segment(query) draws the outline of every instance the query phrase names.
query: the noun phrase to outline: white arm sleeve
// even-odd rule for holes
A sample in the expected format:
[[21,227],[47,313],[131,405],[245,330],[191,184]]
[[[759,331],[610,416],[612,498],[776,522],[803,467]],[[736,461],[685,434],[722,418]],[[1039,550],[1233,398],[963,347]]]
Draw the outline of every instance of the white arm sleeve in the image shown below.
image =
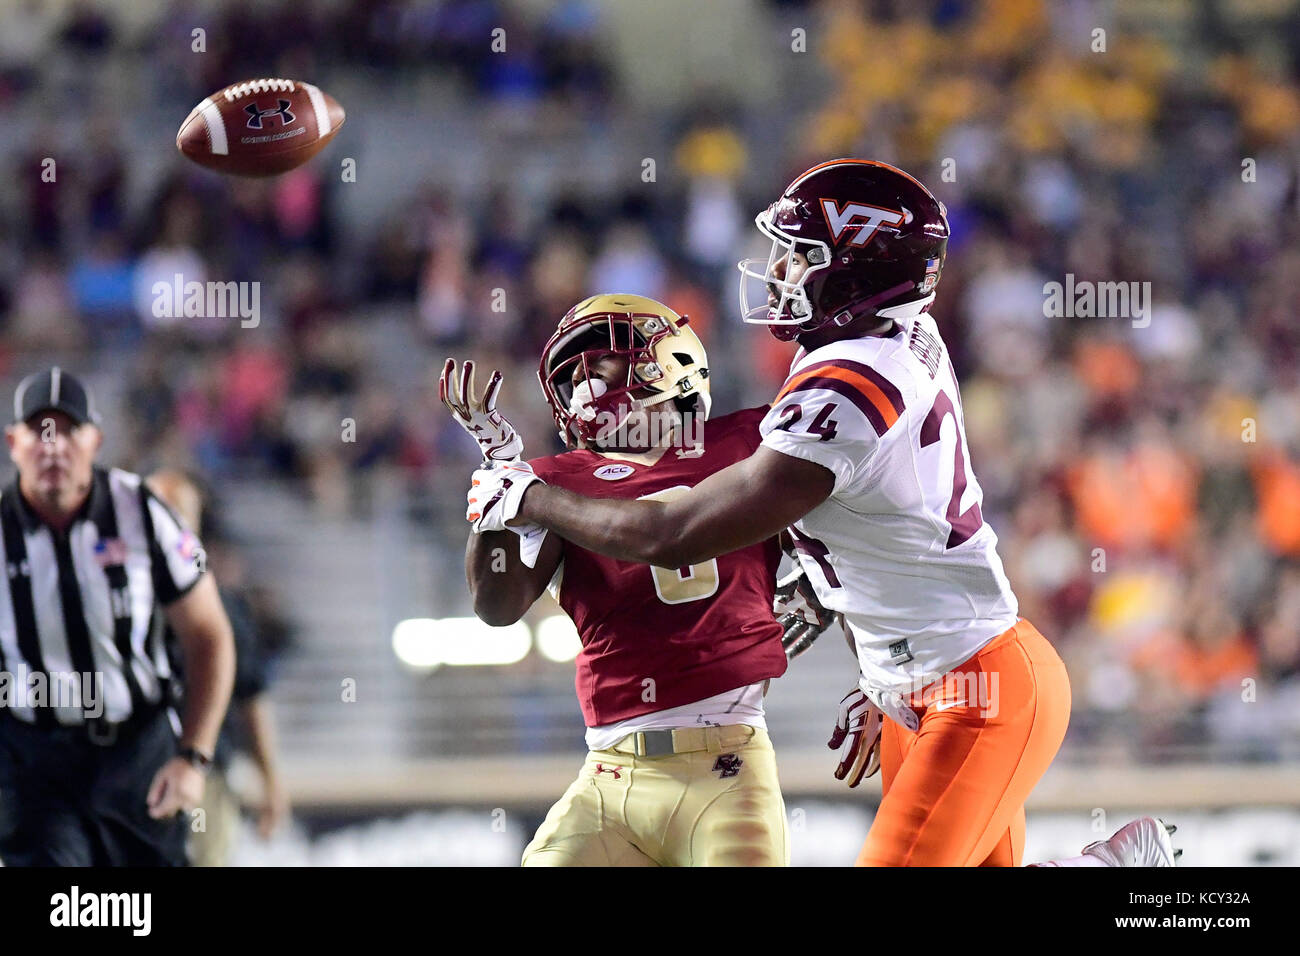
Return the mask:
[[205,562],[203,548],[197,536],[181,522],[177,516],[150,492],[145,491],[145,505],[148,510],[148,526],[153,530],[150,544],[155,592],[160,603],[166,605],[187,593],[196,584],[203,573]]

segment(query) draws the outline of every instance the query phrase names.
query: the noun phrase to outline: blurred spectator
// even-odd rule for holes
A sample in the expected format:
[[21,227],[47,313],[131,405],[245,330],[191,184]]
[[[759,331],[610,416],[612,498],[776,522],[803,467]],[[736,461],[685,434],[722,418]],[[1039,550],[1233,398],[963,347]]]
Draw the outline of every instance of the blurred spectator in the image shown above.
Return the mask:
[[[1178,44],[1117,8],[1106,55],[1090,51],[1091,7],[1022,0],[767,3],[753,9],[772,51],[762,61],[767,88],[701,82],[678,102],[646,87],[620,22],[591,0],[400,2],[166,4],[136,48],[124,12],[20,0],[0,28],[0,119],[13,133],[0,148],[17,185],[0,211],[0,364],[26,365],[30,353],[88,349],[129,414],[132,454],[224,475],[282,478],[324,515],[362,515],[382,488],[403,487],[407,515],[443,527],[447,560],[457,563],[464,536],[452,490],[474,457],[433,400],[433,371],[455,350],[505,372],[502,401],[536,455],[558,447],[534,374],[540,349],[570,306],[599,290],[658,295],[689,317],[711,350],[718,411],[769,401],[787,371],[794,347],[736,321],[736,259],[769,254],[751,219],[802,168],[836,155],[865,154],[904,166],[947,203],[953,234],[934,312],[960,377],[972,455],[1022,608],[1060,646],[1076,680],[1079,735],[1132,752],[1172,753],[1190,740],[1247,741],[1249,755],[1282,752],[1281,734],[1300,734],[1287,702],[1300,701],[1300,371],[1300,83],[1300,35],[1236,7],[1180,24]],[[165,144],[194,102],[232,80],[277,69],[348,93],[350,133],[369,146],[357,184],[340,185],[335,157],[268,181],[216,176],[184,164]],[[1151,282],[1150,321],[1058,317],[1045,309],[1045,283],[1075,280]],[[259,281],[263,316],[256,329],[161,307],[178,274],[186,281]],[[110,96],[90,121],[68,108],[67,56],[92,60],[143,99],[115,114]],[[1262,688],[1253,724],[1226,716],[1250,676]],[[788,56],[790,19],[806,26],[817,57]],[[381,178],[398,167],[414,171],[400,190]],[[657,158],[657,182],[640,181],[643,158]],[[195,26],[206,30],[207,53],[191,52]],[[1144,715],[1140,734],[1123,723],[1134,709]]]
[[[266,840],[289,816],[289,796],[280,774],[273,723],[268,696],[271,666],[259,636],[252,608],[241,592],[244,571],[236,550],[214,529],[202,489],[192,478],[176,470],[164,469],[149,475],[148,484],[191,528],[202,529],[206,560],[220,586],[222,603],[231,622],[236,648],[236,673],[230,708],[219,736],[204,795],[204,825],[193,831],[189,849],[194,866],[224,866],[229,858],[239,825],[240,800],[227,780],[237,738],[251,757],[262,781],[262,799],[258,820],[259,835]],[[183,699],[184,675],[174,637],[168,632],[167,647]]]
[[125,163],[110,122],[106,116],[100,115],[89,123],[85,193],[85,223],[90,233],[121,232],[125,226],[125,189],[127,177]]
[[18,279],[13,295],[12,309],[7,326],[6,338],[12,348],[33,351],[51,350],[56,351],[80,348],[83,339],[75,319],[75,308],[69,290],[67,277],[58,258],[53,252],[34,253],[29,259],[27,269]]
[[607,234],[605,240],[588,269],[589,288],[619,291],[638,290],[637,294],[658,298],[662,297],[665,278],[665,266],[651,238],[643,228],[633,223],[624,223],[612,227]]
[[48,51],[50,40],[54,33],[57,10],[41,0],[21,0],[5,13],[4,29],[0,31],[0,104],[26,92],[38,83],[41,61]]
[[61,42],[75,55],[98,55],[108,51],[114,38],[112,25],[105,13],[87,0],[76,0],[68,9],[66,19],[60,33]]
[[25,242],[36,249],[56,251],[64,240],[65,219],[69,200],[72,194],[66,186],[73,175],[72,162],[60,148],[59,138],[54,127],[46,125],[37,130],[25,155],[20,158],[13,174],[15,182],[21,184],[25,217],[22,236]]
[[138,336],[138,327],[133,309],[133,289],[134,267],[127,255],[122,237],[112,231],[103,231],[93,235],[86,253],[73,263],[69,278],[70,289],[78,312],[82,317],[93,345],[98,348],[118,348],[133,345]]
[[158,241],[143,253],[137,264],[134,283],[134,299],[137,316],[147,330],[155,332],[172,331],[184,338],[209,337],[219,332],[230,320],[207,316],[186,315],[185,304],[190,283],[205,284],[210,277],[208,265],[197,249],[200,209],[196,199],[187,193],[176,192],[163,204],[160,214],[162,224]]

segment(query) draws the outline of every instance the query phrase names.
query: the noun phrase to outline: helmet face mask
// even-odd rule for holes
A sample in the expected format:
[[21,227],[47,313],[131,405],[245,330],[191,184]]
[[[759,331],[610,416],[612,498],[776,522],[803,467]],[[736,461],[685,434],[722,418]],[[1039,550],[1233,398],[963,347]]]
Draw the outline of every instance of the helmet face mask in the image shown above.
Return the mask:
[[[757,271],[756,264],[763,261],[754,257],[743,260],[738,264],[742,277],[740,287],[740,302],[743,320],[750,324],[761,324],[776,327],[797,327],[807,323],[814,318],[813,297],[809,296],[808,283],[831,264],[830,245],[818,239],[807,239],[785,233],[773,223],[772,207],[755,216],[755,224],[761,233],[771,239],[772,246],[762,272]],[[803,261],[795,260],[796,254],[801,255]]]
[[[557,343],[555,360],[543,384],[544,391],[554,398],[553,409],[562,409],[567,415],[566,429],[589,446],[608,439],[624,425],[629,415],[648,404],[644,391],[655,391],[655,385],[663,376],[653,361],[653,354],[631,322],[619,321],[611,316],[596,316],[576,326]],[[621,381],[610,382],[596,374],[595,366],[607,358],[622,359],[625,369]]]
[[[604,295],[591,298],[569,310],[544,349],[537,375],[562,440],[570,447],[618,447],[620,433],[636,424],[636,414],[678,398],[695,399],[695,413],[705,419],[709,411],[708,362],[701,342],[687,326],[688,320],[650,298],[628,295]],[[615,381],[609,381],[608,368],[597,374],[596,365],[611,357],[624,363]]]

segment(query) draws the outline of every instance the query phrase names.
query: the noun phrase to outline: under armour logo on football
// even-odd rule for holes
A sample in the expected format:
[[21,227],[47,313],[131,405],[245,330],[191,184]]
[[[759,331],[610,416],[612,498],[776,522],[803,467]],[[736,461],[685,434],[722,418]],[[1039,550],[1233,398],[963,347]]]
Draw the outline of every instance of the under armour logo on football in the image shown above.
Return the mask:
[[833,199],[822,199],[823,212],[834,242],[838,244],[842,235],[846,229],[856,229],[855,234],[849,239],[849,245],[861,247],[866,245],[882,225],[899,226],[905,219],[904,212],[858,203],[848,203],[841,209]]
[[622,769],[621,765],[606,768],[600,763],[596,763],[596,774],[607,773],[611,773],[615,779],[620,779],[620,772]]
[[717,759],[712,769],[720,774],[720,778],[724,778],[733,777],[738,775],[743,764],[743,760],[733,753],[720,755]]
[[290,110],[290,101],[285,99],[278,99],[278,108],[269,110],[260,110],[255,103],[250,103],[244,109],[250,116],[247,126],[252,129],[263,129],[262,116],[279,115],[284,126],[291,124],[295,121],[295,116]]

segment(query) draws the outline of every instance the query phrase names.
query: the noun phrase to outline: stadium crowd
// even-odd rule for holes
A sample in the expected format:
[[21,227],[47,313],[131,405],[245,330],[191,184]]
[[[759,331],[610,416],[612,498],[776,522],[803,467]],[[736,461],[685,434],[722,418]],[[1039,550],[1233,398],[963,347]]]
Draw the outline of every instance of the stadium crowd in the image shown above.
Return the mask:
[[[760,4],[775,51],[789,49],[789,22],[806,23],[817,66],[794,60],[779,69],[814,70],[823,94],[786,125],[766,103],[704,93],[686,108],[648,118],[672,143],[656,189],[634,181],[616,195],[585,193],[559,176],[546,204],[526,206],[513,181],[494,177],[469,194],[429,175],[366,235],[344,235],[337,209],[347,198],[333,166],[318,162],[268,182],[219,178],[171,158],[161,177],[142,174],[119,124],[102,120],[71,132],[51,122],[8,153],[12,201],[0,211],[0,374],[22,375],[32,354],[70,354],[82,367],[120,369],[130,424],[119,458],[195,468],[219,486],[223,476],[255,474],[290,480],[324,512],[347,513],[378,469],[405,477],[413,515],[442,522],[449,551],[461,547],[460,492],[472,453],[428,389],[446,354],[467,354],[507,370],[503,403],[537,455],[557,445],[533,376],[541,346],[566,308],[593,291],[638,291],[688,314],[714,357],[716,408],[765,403],[784,377],[790,348],[737,321],[735,260],[752,246],[751,218],[795,172],[826,157],[865,154],[913,171],[946,203],[954,232],[934,311],[961,377],[971,452],[1023,613],[1058,645],[1075,681],[1074,741],[1089,740],[1171,757],[1193,744],[1223,759],[1295,757],[1300,730],[1300,3],[1288,5],[1291,29],[1218,21],[1206,11],[1141,32],[1111,26],[1097,50],[1098,5],[1079,3],[1052,17],[1041,0],[915,2]],[[576,142],[602,136],[621,108],[619,63],[605,42],[598,4],[568,0],[536,14],[508,2],[354,2],[333,5],[229,3],[208,18],[209,56],[187,56],[194,4],[177,2],[129,53],[161,72],[164,103],[180,116],[207,93],[248,74],[312,75],[317,57],[387,84],[437,70],[454,82],[466,112],[509,105],[524,131],[572,123]],[[64,15],[32,2],[7,15],[0,41],[0,115],[74,96],[45,65],[51,58],[125,55],[112,9],[76,4]],[[152,285],[179,272],[188,279],[263,280],[268,321],[255,332],[229,322],[155,316]],[[1046,283],[1147,282],[1146,314],[1058,318],[1046,307]],[[428,373],[422,383],[395,383],[369,352],[363,324],[376,309],[399,313]],[[74,133],[87,145],[48,182],[41,171]],[[487,35],[500,23],[511,33],[506,54],[490,56]],[[751,160],[764,154],[786,179],[756,181]],[[339,420],[359,421],[356,442],[339,441]]]

